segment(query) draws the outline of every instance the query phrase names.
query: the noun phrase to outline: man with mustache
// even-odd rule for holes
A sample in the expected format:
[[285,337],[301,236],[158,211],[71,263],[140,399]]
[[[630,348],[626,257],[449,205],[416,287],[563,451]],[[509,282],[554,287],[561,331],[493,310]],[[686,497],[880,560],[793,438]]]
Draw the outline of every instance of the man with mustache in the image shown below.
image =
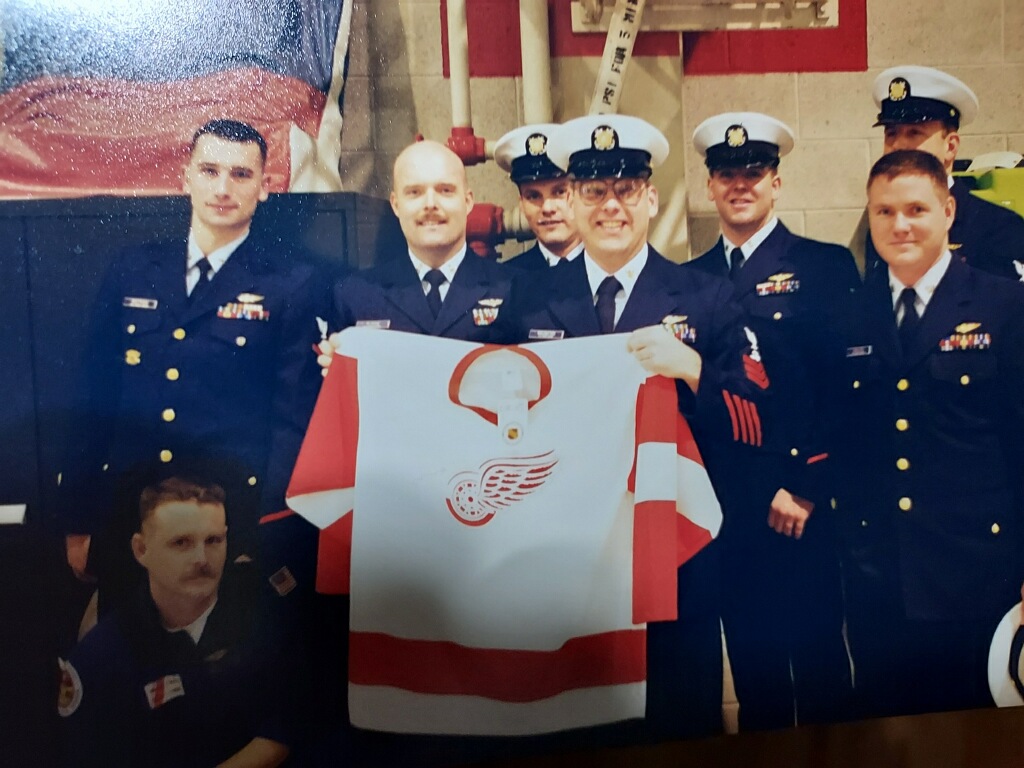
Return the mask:
[[576,229],[574,216],[569,203],[570,183],[563,170],[554,165],[547,156],[547,144],[550,133],[559,127],[554,124],[535,124],[520,127],[507,133],[499,139],[495,146],[494,159],[499,166],[510,174],[510,178],[517,185],[520,196],[520,209],[536,239],[535,245],[509,262],[512,266],[533,270],[556,266],[571,261],[582,253],[583,246]]
[[731,280],[759,341],[773,395],[765,420],[768,439],[763,450],[730,467],[731,481],[723,485],[727,514],[721,537],[723,564],[723,615],[728,651],[740,706],[739,719],[743,730],[786,727],[801,724],[839,719],[850,694],[849,665],[842,635],[843,617],[838,554],[829,500],[832,496],[821,415],[830,405],[821,371],[832,351],[828,310],[860,284],[853,257],[846,248],[793,235],[773,212],[783,183],[778,171],[779,159],[793,148],[795,138],[787,125],[767,115],[746,112],[717,114],[698,125],[692,138],[708,169],[707,195],[717,208],[722,235],[715,246],[692,262],[693,268]]
[[67,728],[66,764],[76,766],[166,766],[226,764],[273,767],[289,755],[280,684],[283,668],[271,662],[260,643],[256,625],[255,582],[246,562],[226,565],[227,531],[224,489],[205,480],[173,476],[144,488],[138,503],[139,525],[131,540],[131,553],[146,573],[146,583],[133,600],[104,617],[82,640],[67,661],[61,661],[61,684],[58,708]]

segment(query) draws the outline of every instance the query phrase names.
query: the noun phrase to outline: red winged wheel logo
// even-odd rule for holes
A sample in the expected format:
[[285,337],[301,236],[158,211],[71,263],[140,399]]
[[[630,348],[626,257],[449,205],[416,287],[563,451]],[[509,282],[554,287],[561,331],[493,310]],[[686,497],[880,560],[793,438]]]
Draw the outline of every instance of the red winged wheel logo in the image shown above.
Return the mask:
[[455,475],[450,481],[447,501],[448,509],[459,522],[472,526],[480,526],[492,519],[498,510],[506,508],[540,488],[551,475],[558,461],[553,455],[553,450],[540,455],[527,457],[492,459],[484,463],[478,472],[462,472]]

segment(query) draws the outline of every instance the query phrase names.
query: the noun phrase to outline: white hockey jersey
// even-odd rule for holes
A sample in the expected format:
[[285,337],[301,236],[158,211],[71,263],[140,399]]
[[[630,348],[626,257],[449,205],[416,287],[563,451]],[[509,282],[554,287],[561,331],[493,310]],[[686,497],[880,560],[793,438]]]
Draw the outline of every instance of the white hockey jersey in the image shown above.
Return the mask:
[[676,568],[717,534],[722,515],[689,430],[677,410],[674,381],[649,376],[628,352],[624,336],[614,335],[509,347],[493,346],[356,327],[345,332],[320,396],[289,489],[289,506],[322,528],[318,589],[350,594],[349,706],[352,723],[362,728],[407,733],[502,735],[536,734],[645,716],[646,622],[676,618]]

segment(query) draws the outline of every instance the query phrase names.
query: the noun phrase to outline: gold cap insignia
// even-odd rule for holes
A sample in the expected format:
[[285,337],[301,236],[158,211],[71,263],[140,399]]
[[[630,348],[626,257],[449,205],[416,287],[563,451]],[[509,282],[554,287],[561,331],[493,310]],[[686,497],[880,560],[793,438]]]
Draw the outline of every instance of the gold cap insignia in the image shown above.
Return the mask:
[[793,278],[795,274],[791,273],[778,273],[768,277],[767,280],[774,282],[784,282]]
[[664,325],[671,325],[685,322],[689,316],[681,315],[666,315],[661,322]]
[[261,295],[250,293],[240,293],[236,300],[242,303],[257,303],[263,301],[265,297]]
[[479,299],[477,303],[482,306],[487,307],[497,307],[501,306],[503,302],[503,298],[485,298],[483,299]]
[[125,360],[126,364],[134,366],[141,363],[141,354],[139,350],[133,349],[128,349],[125,353]]
[[601,151],[606,151],[618,148],[618,135],[612,127],[605,125],[601,125],[594,129],[592,136],[592,148]]
[[910,95],[910,86],[908,81],[903,78],[899,77],[894,79],[889,83],[888,96],[891,101],[902,101]]
[[540,156],[546,154],[546,147],[547,139],[544,134],[536,133],[529,136],[526,141],[526,149],[529,155],[534,156]]
[[737,148],[745,145],[748,140],[748,134],[746,129],[740,125],[734,125],[727,128],[725,139],[729,147]]
[[961,334],[969,333],[977,329],[982,325],[978,322],[966,322],[958,325],[955,329],[956,333]]

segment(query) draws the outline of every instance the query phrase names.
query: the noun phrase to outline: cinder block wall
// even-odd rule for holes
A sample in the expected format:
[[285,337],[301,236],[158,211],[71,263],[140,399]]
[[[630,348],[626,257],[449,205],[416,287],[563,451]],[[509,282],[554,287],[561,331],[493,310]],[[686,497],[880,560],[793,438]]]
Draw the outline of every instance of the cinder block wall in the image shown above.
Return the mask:
[[[977,92],[981,105],[980,118],[963,130],[961,158],[1003,148],[1024,153],[1024,0],[902,0],[867,0],[868,68],[867,72],[706,76],[685,77],[679,57],[635,57],[628,74],[620,111],[644,117],[666,132],[673,150],[668,161],[654,176],[663,202],[652,241],[674,259],[683,260],[711,245],[718,233],[713,207],[706,199],[704,166],[688,141],[694,127],[707,116],[726,110],[760,110],[786,121],[797,134],[797,149],[783,161],[780,216],[796,233],[847,244],[864,205],[863,184],[871,164],[881,151],[881,130],[872,128],[876,111],[870,96],[871,83],[879,71],[902,62],[937,66],[964,80]],[[442,73],[440,0],[400,0],[391,3],[355,0],[349,77],[346,86],[342,170],[347,189],[383,196],[389,191],[391,163],[399,150],[419,131],[429,138],[444,140],[451,125],[450,92]],[[492,139],[523,121],[519,78],[473,78],[471,92],[476,134]],[[597,58],[555,58],[552,68],[555,119],[565,119],[586,113],[598,64]],[[493,164],[468,169],[476,199],[514,207],[516,190]]]

